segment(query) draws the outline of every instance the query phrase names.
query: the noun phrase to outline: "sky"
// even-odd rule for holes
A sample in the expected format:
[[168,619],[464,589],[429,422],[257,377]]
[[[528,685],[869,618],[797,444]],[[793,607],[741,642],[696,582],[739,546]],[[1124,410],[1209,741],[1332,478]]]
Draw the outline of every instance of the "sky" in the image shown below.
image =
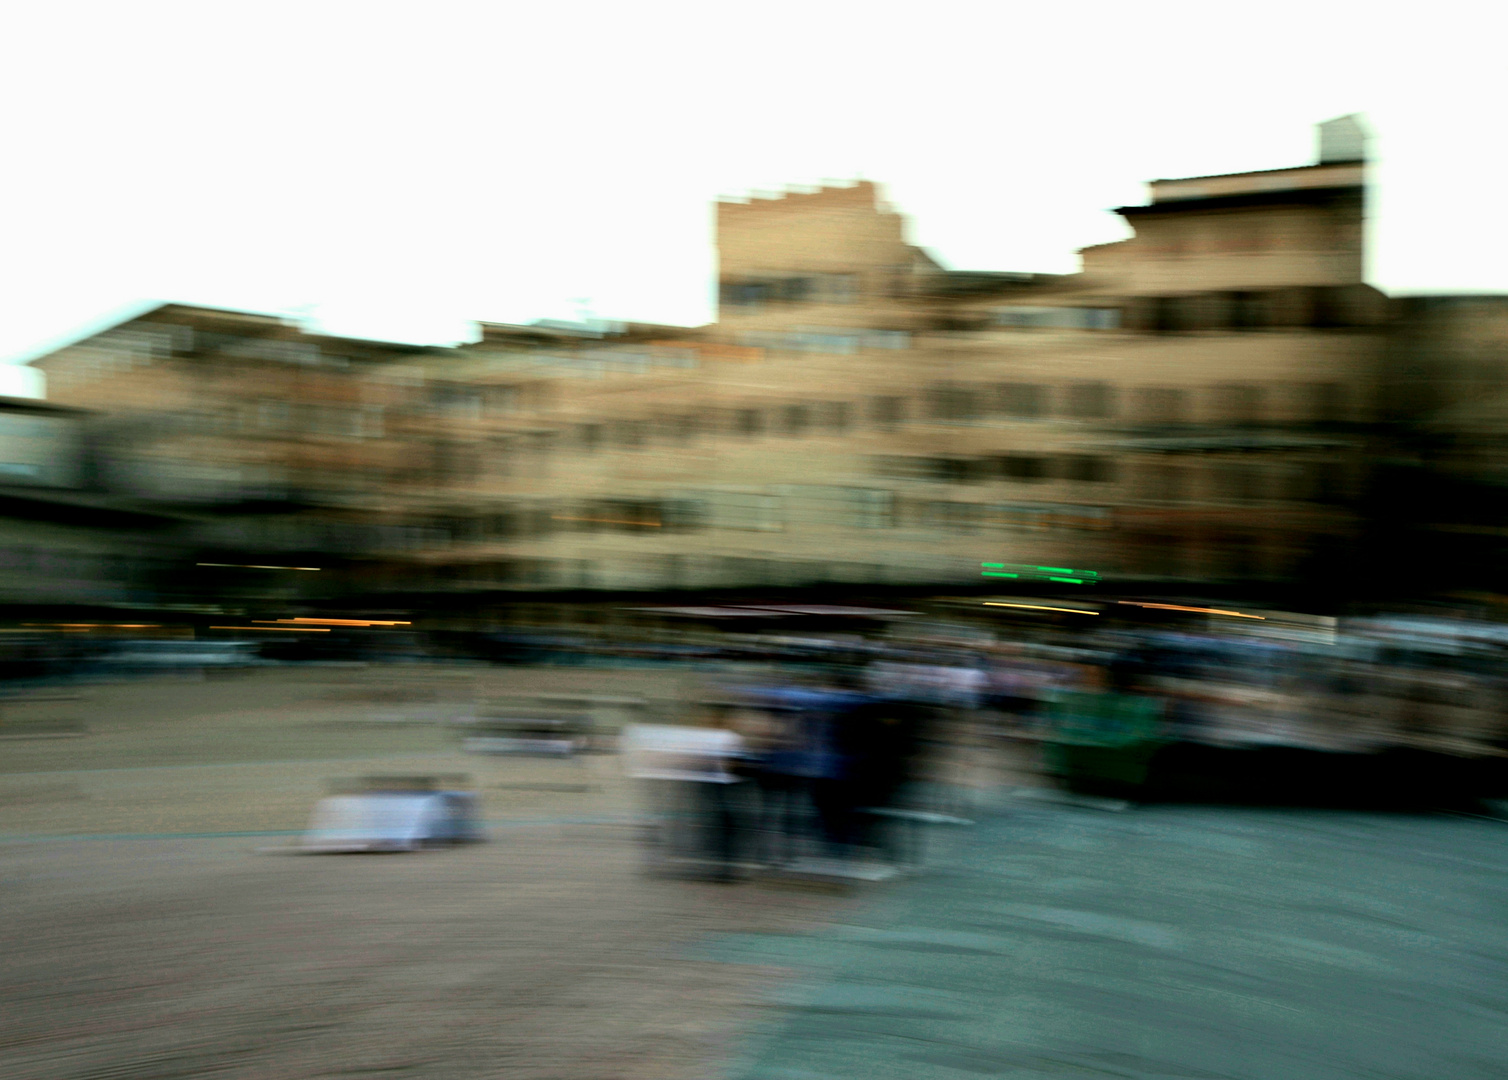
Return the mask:
[[698,326],[713,317],[712,202],[826,180],[875,179],[912,222],[912,238],[954,269],[1073,272],[1078,248],[1130,235],[1111,207],[1146,201],[1146,180],[1310,163],[1317,121],[1360,112],[1374,138],[1368,280],[1389,293],[1508,292],[1508,211],[1503,202],[1504,8],[1445,0],[1422,7],[1276,0],[1261,5],[960,2],[923,5],[771,0],[755,5],[656,2],[547,4],[448,2],[68,3],[10,4],[0,21],[0,393],[28,392],[16,365],[162,300],[293,314],[333,334],[427,342],[466,340],[475,320],[513,322],[582,316]]

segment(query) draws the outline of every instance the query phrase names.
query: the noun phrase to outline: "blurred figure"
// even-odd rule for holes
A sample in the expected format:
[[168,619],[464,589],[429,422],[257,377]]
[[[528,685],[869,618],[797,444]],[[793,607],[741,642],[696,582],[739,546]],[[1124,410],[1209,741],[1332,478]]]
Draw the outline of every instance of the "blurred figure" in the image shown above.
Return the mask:
[[737,715],[736,728],[744,740],[748,774],[753,786],[753,841],[756,861],[768,867],[784,865],[795,857],[809,801],[808,780],[803,774],[803,758],[797,714],[787,709],[741,709]]
[[856,814],[855,839],[860,845],[885,850],[898,861],[899,848],[886,833],[882,817],[865,811],[897,809],[905,791],[915,779],[921,740],[927,726],[927,713],[923,707],[899,701],[873,701],[856,707],[846,718],[845,728],[848,769],[848,792]]
[[741,810],[738,787],[742,785],[746,768],[746,743],[736,729],[736,714],[726,707],[714,706],[707,710],[703,725],[711,735],[706,741],[706,758],[701,764],[694,786],[705,854],[712,866],[711,879],[725,882],[735,880],[735,865],[742,846]]
[[850,854],[855,834],[853,793],[850,784],[850,758],[853,752],[853,739],[848,714],[851,702],[835,696],[802,714],[805,772],[822,842],[827,854],[842,858]]

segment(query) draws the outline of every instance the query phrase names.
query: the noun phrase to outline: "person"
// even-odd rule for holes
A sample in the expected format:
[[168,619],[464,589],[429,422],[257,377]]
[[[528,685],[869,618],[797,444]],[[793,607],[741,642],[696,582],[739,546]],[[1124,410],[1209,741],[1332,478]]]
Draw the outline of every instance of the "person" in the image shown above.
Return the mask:
[[852,838],[851,799],[847,784],[846,766],[839,728],[844,717],[824,711],[813,710],[803,715],[807,736],[807,774],[811,801],[815,814],[820,837],[829,855],[846,856]]
[[804,802],[805,789],[795,716],[790,710],[772,709],[740,711],[734,724],[744,741],[748,776],[754,789],[754,842],[756,860],[767,867],[781,866],[794,858]]
[[823,841],[830,854],[840,857],[849,855],[860,838],[859,802],[855,779],[855,764],[863,753],[865,720],[862,710],[866,700],[858,691],[860,684],[856,674],[846,669],[829,673],[822,691],[822,698],[805,714],[811,798]]
[[848,764],[847,782],[849,799],[854,813],[854,838],[861,845],[878,848],[891,847],[880,817],[864,811],[895,809],[906,786],[912,781],[924,722],[922,708],[900,701],[876,701],[860,706],[847,716],[845,754]]
[[705,852],[713,866],[712,879],[725,882],[735,880],[736,859],[740,852],[740,810],[736,786],[742,781],[747,747],[736,729],[734,714],[722,707],[708,710],[702,760],[699,765],[696,798],[705,841]]

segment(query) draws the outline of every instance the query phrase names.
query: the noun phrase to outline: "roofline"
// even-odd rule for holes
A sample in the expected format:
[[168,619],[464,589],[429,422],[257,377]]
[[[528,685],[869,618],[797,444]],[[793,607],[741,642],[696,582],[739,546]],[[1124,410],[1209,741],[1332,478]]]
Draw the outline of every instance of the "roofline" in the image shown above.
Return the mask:
[[1234,177],[1261,175],[1326,168],[1337,166],[1345,166],[1364,165],[1368,163],[1367,158],[1356,158],[1310,163],[1312,164],[1269,169],[1240,171],[1231,173],[1159,178],[1147,181],[1152,184],[1227,178]]
[[171,301],[167,301],[137,317],[142,320],[148,315],[158,314],[171,309],[189,314],[201,313],[209,317],[224,316],[247,318],[283,325],[292,326],[297,325],[296,321],[286,316],[271,312]]
[[1260,206],[1331,202],[1345,195],[1365,193],[1365,185],[1349,185],[1303,188],[1262,192],[1248,192],[1217,196],[1177,199],[1134,206],[1114,207],[1112,211],[1125,217],[1143,217],[1161,214],[1176,214],[1199,210],[1216,210]]
[[32,398],[8,396],[0,396],[0,410],[12,410],[38,412],[65,415],[85,416],[91,414],[93,410],[55,404],[39,398]]
[[259,320],[268,331],[288,327],[296,327],[295,323],[283,317],[263,312],[255,312],[188,304],[170,301],[166,302],[146,302],[152,306],[142,306],[133,314],[101,324],[92,324],[93,328],[75,336],[64,338],[37,355],[23,362],[23,366],[39,365],[68,349],[73,348],[118,329],[140,323],[165,323],[169,325],[185,325],[170,320],[151,318],[165,312],[174,311],[186,314],[200,313],[209,318],[217,316]]

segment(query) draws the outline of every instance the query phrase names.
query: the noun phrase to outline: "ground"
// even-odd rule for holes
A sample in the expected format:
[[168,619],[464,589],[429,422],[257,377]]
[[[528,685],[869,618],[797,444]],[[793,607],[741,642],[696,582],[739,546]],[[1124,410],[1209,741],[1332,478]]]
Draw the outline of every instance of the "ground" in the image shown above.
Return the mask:
[[[285,669],[199,681],[163,678],[84,688],[75,699],[0,706],[0,1076],[25,1080],[366,1077],[735,1080],[968,1077],[1487,1080],[1508,1060],[1508,825],[1458,816],[1148,807],[1117,812],[1010,797],[1028,777],[971,750],[974,826],[938,837],[923,875],[850,893],[653,879],[640,874],[632,790],[607,754],[572,762],[465,756],[445,721],[510,688],[645,696],[653,717],[679,716],[713,678],[688,671],[408,667]],[[392,856],[292,857],[271,852],[291,842],[329,781],[370,773],[468,773],[483,796],[491,842],[445,852]]]
[[[557,761],[464,755],[443,719],[465,714],[479,697],[526,688],[646,695],[656,716],[675,715],[702,680],[666,673],[404,667],[290,670],[209,679],[163,678],[83,688],[76,699],[10,706],[0,717],[19,736],[0,745],[0,876],[5,898],[0,990],[9,1012],[0,1041],[0,1076],[45,1078],[471,1076],[702,1078],[720,1061],[778,969],[748,970],[694,958],[688,948],[711,932],[788,930],[826,917],[848,901],[834,894],[653,880],[640,874],[630,790],[609,755]],[[267,853],[292,841],[329,780],[369,774],[467,773],[481,792],[494,842],[450,851],[403,856],[291,857]],[[44,739],[50,721],[83,720],[85,735]]]

